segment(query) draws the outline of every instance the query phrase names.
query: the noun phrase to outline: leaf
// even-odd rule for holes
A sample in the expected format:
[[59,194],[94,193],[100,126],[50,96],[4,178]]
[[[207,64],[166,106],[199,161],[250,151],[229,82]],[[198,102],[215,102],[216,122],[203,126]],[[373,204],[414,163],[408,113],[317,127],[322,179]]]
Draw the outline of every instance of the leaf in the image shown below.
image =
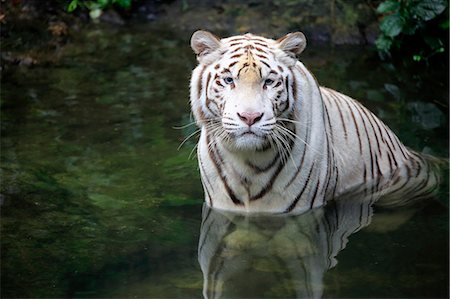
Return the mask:
[[375,42],[377,49],[382,52],[389,52],[390,49],[392,45],[392,39],[386,36],[382,35],[380,35]]
[[415,5],[413,5],[411,9],[413,14],[420,19],[426,21],[430,20],[434,18],[445,10],[446,6],[446,1],[440,0],[420,0],[422,1],[417,1]]
[[98,7],[101,8],[105,8],[109,5],[111,5],[110,1],[108,0],[97,0]]
[[394,14],[390,15],[384,17],[380,25],[380,29],[386,36],[390,37],[394,37],[398,35],[402,30],[404,25],[404,21],[402,17],[398,14]]
[[413,60],[417,62],[421,61],[422,60],[422,56],[420,55],[413,55]]
[[399,2],[391,0],[387,0],[389,1],[382,2],[377,8],[376,11],[380,14],[384,14],[388,12],[390,12],[397,11],[397,10],[399,7]]
[[432,36],[424,36],[424,40],[427,45],[433,50],[436,50],[442,47],[443,45],[443,43],[440,38],[439,38]]
[[74,11],[77,7],[78,3],[78,0],[72,0],[69,4],[67,10],[70,13]]
[[125,8],[129,8],[131,5],[131,0],[113,0],[113,3],[117,3],[120,7]]

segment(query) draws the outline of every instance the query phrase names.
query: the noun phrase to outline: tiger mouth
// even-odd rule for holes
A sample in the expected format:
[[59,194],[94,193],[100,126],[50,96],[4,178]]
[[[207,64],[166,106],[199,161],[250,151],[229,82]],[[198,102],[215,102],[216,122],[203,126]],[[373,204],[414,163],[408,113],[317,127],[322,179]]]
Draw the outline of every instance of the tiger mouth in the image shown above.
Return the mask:
[[245,130],[247,131],[241,132],[228,133],[229,138],[227,142],[225,138],[225,143],[232,147],[230,149],[241,151],[255,151],[265,150],[270,148],[270,142],[268,136],[258,132],[254,132],[250,130]]
[[249,136],[254,137],[255,137],[263,139],[266,137],[253,131],[249,129],[249,130],[246,131],[239,134],[235,134],[236,139],[237,138],[242,137],[248,137],[246,136],[251,137]]

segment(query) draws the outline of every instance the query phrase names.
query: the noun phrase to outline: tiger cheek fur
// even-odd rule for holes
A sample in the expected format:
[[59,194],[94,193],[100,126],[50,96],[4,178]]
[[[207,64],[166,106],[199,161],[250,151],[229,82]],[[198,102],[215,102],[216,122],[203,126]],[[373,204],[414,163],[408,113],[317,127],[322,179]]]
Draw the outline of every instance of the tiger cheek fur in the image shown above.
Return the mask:
[[[277,40],[248,34],[221,39],[207,31],[196,31],[191,38],[191,46],[199,62],[191,77],[190,92],[191,109],[201,132],[198,147],[198,160],[206,202],[213,207],[226,210],[275,213],[300,212],[323,205],[329,200],[352,190],[369,190],[373,193],[387,193],[387,188],[395,189],[400,184],[402,188],[419,184],[425,189],[429,189],[437,179],[435,175],[429,175],[430,168],[420,156],[406,148],[390,130],[377,117],[356,101],[331,89],[320,87],[314,77],[296,57],[306,47],[306,40],[302,32],[291,33]],[[417,181],[403,179],[413,174]]]

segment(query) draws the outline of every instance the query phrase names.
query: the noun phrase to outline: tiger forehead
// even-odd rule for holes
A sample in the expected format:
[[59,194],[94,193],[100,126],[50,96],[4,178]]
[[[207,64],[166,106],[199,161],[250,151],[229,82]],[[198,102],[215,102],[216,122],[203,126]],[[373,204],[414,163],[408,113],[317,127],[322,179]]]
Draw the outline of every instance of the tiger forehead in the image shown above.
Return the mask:
[[[224,39],[222,41],[227,49],[224,54],[225,61],[229,61],[229,64],[222,65],[225,69],[222,71],[229,72],[233,71],[234,75],[247,81],[259,81],[263,75],[262,74],[262,70],[263,64],[270,69],[270,57],[273,56],[272,49],[270,44],[271,40],[249,34],[241,36],[236,36]],[[216,65],[216,69],[218,69],[220,65]]]
[[234,36],[222,39],[222,42],[230,46],[234,44],[244,44],[259,43],[266,46],[270,45],[274,40],[269,39],[251,34],[246,34],[244,35]]
[[252,35],[248,36],[247,35],[243,36],[239,36],[227,38],[222,40],[226,47],[227,47],[231,50],[237,51],[241,49],[250,50],[255,50],[264,52],[271,49],[271,40],[260,37],[257,37]]

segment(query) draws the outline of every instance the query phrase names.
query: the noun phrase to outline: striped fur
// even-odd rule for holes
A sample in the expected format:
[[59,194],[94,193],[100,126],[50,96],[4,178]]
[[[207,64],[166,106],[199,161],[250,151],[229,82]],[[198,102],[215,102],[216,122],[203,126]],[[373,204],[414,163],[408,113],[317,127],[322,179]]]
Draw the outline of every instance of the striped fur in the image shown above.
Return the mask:
[[304,49],[306,42],[303,33],[291,33],[277,40],[268,39],[250,34],[221,39],[205,31],[197,31],[190,41],[199,62],[191,77],[191,108],[201,132],[198,148],[199,166],[207,204],[216,208],[236,211],[276,213],[301,212],[320,206],[337,197],[350,192],[361,192],[385,194],[386,190],[407,189],[416,194],[431,192],[437,181],[437,176],[423,157],[407,149],[381,120],[355,100],[329,88],[320,87],[315,78],[296,57]]

